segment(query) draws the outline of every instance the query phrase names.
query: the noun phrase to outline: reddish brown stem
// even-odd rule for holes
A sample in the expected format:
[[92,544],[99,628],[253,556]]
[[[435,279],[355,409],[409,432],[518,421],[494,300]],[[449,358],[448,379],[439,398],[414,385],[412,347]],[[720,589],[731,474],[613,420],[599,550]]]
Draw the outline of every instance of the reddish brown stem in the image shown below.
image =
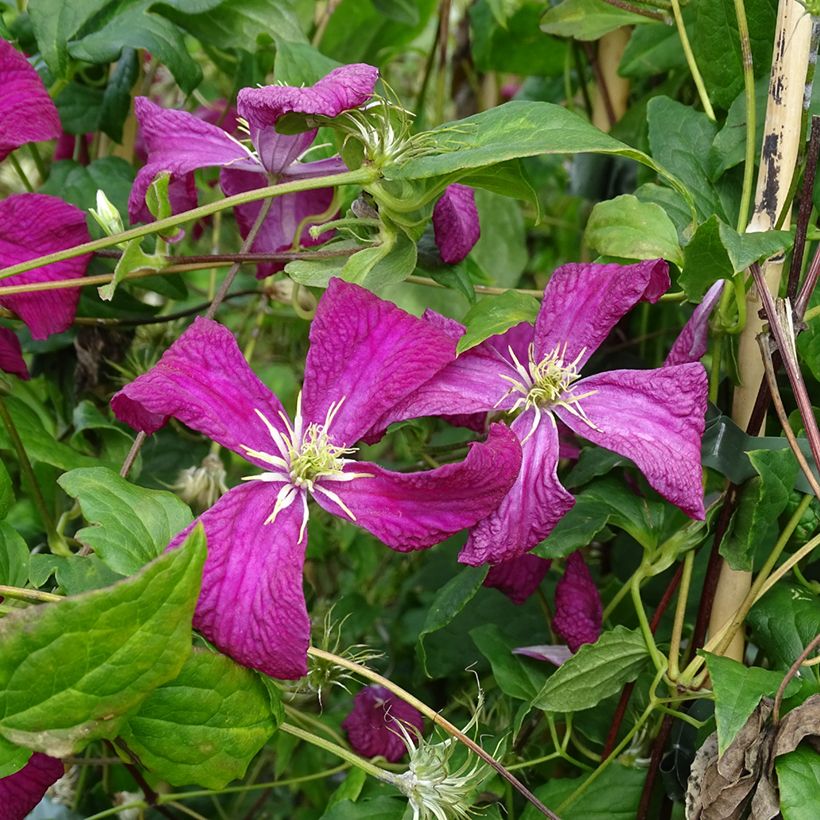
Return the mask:
[[672,716],[666,715],[663,720],[658,734],[653,744],[650,762],[643,788],[639,805],[636,816],[636,820],[646,820],[650,806],[654,786],[660,766],[665,748],[672,726]]

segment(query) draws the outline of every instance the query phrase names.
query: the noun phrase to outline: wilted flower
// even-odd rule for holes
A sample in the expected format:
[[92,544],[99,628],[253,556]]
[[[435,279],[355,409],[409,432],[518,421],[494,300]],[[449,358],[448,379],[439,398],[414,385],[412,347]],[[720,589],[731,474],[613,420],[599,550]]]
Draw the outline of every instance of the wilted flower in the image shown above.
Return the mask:
[[226,472],[219,456],[214,454],[208,454],[202,461],[199,467],[190,467],[181,471],[173,488],[184,502],[199,510],[203,510],[213,505],[223,495],[229,491],[225,482]]
[[23,768],[13,774],[0,779],[0,808],[3,820],[23,820],[40,801],[50,786],[63,776],[65,769],[61,760],[39,753],[34,753]]
[[[352,461],[353,446],[376,420],[454,358],[454,339],[432,326],[357,286],[334,278],[320,301],[311,328],[304,383],[293,422],[288,418],[280,401],[259,380],[246,363],[231,332],[216,322],[200,318],[165,352],[159,364],[115,395],[111,404],[118,418],[147,433],[153,433],[172,415],[246,459],[264,472],[247,477],[200,517],[207,536],[208,553],[194,625],[219,647],[241,663],[282,679],[304,676],[310,628],[302,587],[309,495],[329,513],[357,523],[390,547],[403,551],[427,548],[490,514],[508,490],[520,467],[520,447],[505,425],[492,426],[486,443],[474,444],[464,461],[421,473],[394,473],[371,463]],[[170,549],[182,543],[190,528],[173,539]]]
[[602,626],[602,605],[600,595],[580,552],[576,551],[569,556],[566,562],[564,574],[556,586],[555,599],[555,613],[551,624],[557,635],[565,640],[571,652],[576,652],[580,646],[586,643],[594,643],[600,637]]
[[353,709],[343,722],[341,727],[346,731],[351,746],[357,753],[366,757],[381,756],[391,762],[396,762],[404,755],[406,740],[404,734],[400,733],[397,725],[402,724],[411,743],[414,733],[420,734],[424,729],[423,718],[420,712],[381,685],[371,685],[365,687],[356,694]]
[[[524,323],[467,351],[378,421],[371,432],[383,430],[391,422],[418,416],[485,413],[496,410],[519,414],[510,426],[522,443],[523,459],[519,477],[498,509],[474,527],[459,560],[468,564],[496,563],[525,553],[545,538],[574,504],[574,498],[559,482],[556,471],[559,455],[558,420],[585,439],[630,458],[644,474],[653,488],[692,517],[704,518],[701,449],[707,394],[706,370],[697,362],[649,370],[617,370],[581,378],[582,368],[622,316],[641,299],[654,303],[669,286],[668,266],[661,259],[625,266],[614,264],[569,264],[556,269],[547,287],[535,327]],[[452,333],[464,333],[454,321],[427,313],[428,320]]]
[[435,240],[443,261],[448,264],[456,264],[466,257],[480,237],[480,226],[478,213],[475,203],[475,195],[472,188],[459,184],[450,184],[435,205],[433,212],[433,224]]

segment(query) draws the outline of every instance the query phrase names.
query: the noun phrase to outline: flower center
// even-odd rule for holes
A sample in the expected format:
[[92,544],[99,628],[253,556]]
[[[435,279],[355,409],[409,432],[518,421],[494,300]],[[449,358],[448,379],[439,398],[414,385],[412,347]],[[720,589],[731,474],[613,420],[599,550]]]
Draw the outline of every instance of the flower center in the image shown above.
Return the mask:
[[289,459],[290,463],[289,476],[293,484],[298,487],[304,487],[312,491],[317,478],[342,474],[345,461],[344,457],[355,452],[355,448],[347,448],[335,445],[330,440],[324,425],[311,423],[304,431],[299,442],[292,441],[288,442]]

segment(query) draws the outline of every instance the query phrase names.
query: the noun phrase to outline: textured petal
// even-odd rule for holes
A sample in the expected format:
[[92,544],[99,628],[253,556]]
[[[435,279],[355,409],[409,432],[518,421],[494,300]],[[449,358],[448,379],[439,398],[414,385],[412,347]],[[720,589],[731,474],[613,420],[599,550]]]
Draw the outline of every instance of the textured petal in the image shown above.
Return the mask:
[[602,605],[599,593],[580,552],[575,552],[568,557],[564,574],[557,584],[555,595],[555,612],[552,623],[555,633],[566,641],[571,652],[575,653],[582,644],[596,642],[602,630]]
[[535,325],[535,355],[539,360],[559,346],[566,349],[563,359],[566,363],[577,359],[579,368],[590,358],[617,323],[640,299],[655,302],[669,286],[668,266],[664,260],[653,260],[625,266],[616,264],[567,264],[555,270],[546,288],[543,302]]
[[550,662],[557,666],[561,665],[572,656],[572,652],[567,645],[532,645],[534,646],[519,647],[512,650],[514,654],[518,654],[538,660]]
[[0,370],[17,376],[27,381],[30,377],[24,360],[19,340],[15,333],[9,329],[4,327],[0,327]]
[[[291,250],[296,232],[303,219],[324,213],[331,205],[334,193],[332,187],[284,195],[273,199],[268,214],[251,247],[253,253],[273,253]],[[268,178],[263,174],[229,168],[220,173],[220,185],[225,195],[229,196],[268,185]],[[243,238],[247,237],[258,216],[262,202],[258,201],[235,207],[236,220]],[[308,224],[301,232],[300,243],[304,248],[319,244],[330,238],[331,234],[326,232],[315,238],[310,236]],[[283,268],[285,262],[264,264],[259,266],[260,277],[269,275]]]
[[112,399],[111,404],[116,416],[134,428],[150,434],[158,429],[172,416],[265,469],[270,469],[270,465],[247,454],[242,445],[257,451],[279,455],[267,426],[257,411],[261,412],[278,433],[286,429],[280,415],[285,412],[278,399],[256,376],[246,362],[232,333],[222,325],[209,319],[197,318],[179,339],[172,344],[153,368],[120,390]]
[[578,394],[592,393],[580,402],[582,410],[595,427],[591,427],[577,415],[557,406],[554,411],[578,435],[631,459],[644,474],[653,488],[692,517],[702,519],[704,515],[701,458],[701,441],[704,429],[708,386],[706,372],[698,362],[645,371],[622,370],[593,375],[574,384]]
[[137,174],[129,199],[129,215],[132,221],[150,221],[154,219],[145,205],[145,194],[154,178],[162,172],[169,172],[175,180],[179,180],[198,168],[213,166],[237,165],[251,169],[260,166],[247,149],[220,127],[209,123],[187,112],[162,108],[144,97],[136,97],[134,106],[148,156],[147,163]]
[[489,338],[485,343],[497,349],[505,359],[510,360],[509,350],[512,350],[519,362],[527,364],[529,348],[534,338],[534,326],[527,322],[521,322],[503,333]]
[[[461,529],[471,526],[495,509],[513,482],[519,470],[521,454],[517,440],[505,425],[496,424],[491,427],[487,442],[474,444],[463,462],[445,465],[430,471],[405,474],[387,471],[369,462],[356,462],[347,466],[346,472],[367,473],[370,477],[341,482],[323,480],[317,483],[321,488],[335,493],[355,517],[355,522],[392,548],[402,551],[426,548],[440,542]],[[320,492],[314,494],[315,501],[327,510],[341,517],[348,517],[339,506]]]
[[[0,267],[10,266],[90,241],[84,212],[56,197],[42,194],[17,194],[0,201]],[[67,329],[73,321],[80,292],[78,287],[47,291],[0,297],[0,304],[14,311],[28,326],[34,339],[42,339]],[[89,253],[77,257],[48,265],[0,280],[0,287],[83,277],[91,257]]]
[[62,131],[58,112],[37,72],[24,55],[19,52],[7,41],[0,38],[0,84],[3,90],[0,96],[0,161],[17,148],[27,143],[60,138]]
[[669,354],[663,366],[670,366],[699,361],[706,352],[708,341],[709,320],[714,309],[720,300],[726,280],[718,280],[707,292],[703,300],[695,309],[692,315],[673,344]]
[[[412,739],[424,729],[423,717],[419,711],[399,698],[381,685],[370,685],[358,692],[355,698],[353,709],[341,724],[347,734],[351,747],[360,755],[368,758],[381,756],[390,762],[396,762],[407,752],[403,738],[405,733]],[[404,734],[399,726],[404,728]]]
[[[203,524],[207,540],[207,554],[200,595],[194,617],[194,626],[220,649],[241,664],[281,679],[296,679],[306,674],[306,655],[311,631],[303,591],[303,567],[307,536],[299,543],[305,509],[300,492],[290,505],[278,512],[275,522],[266,524],[283,483],[250,482],[232,489],[197,520]],[[179,545],[194,526],[196,521],[171,542],[169,549]]]
[[264,128],[251,130],[252,141],[256,148],[263,166],[270,174],[279,175],[298,159],[297,158],[312,144],[317,131],[313,130],[301,134],[291,135],[278,134],[272,126]]
[[533,430],[533,411],[526,411],[513,422],[512,429],[522,443],[522,463],[517,479],[496,510],[474,527],[466,544],[459,556],[459,562],[475,566],[488,562],[495,564],[522,555],[530,550],[548,535],[558,521],[575,503],[573,496],[564,489],[558,480],[556,470],[558,459],[558,439],[555,421],[549,413],[544,413]]
[[442,260],[448,264],[456,264],[467,256],[480,237],[479,215],[475,203],[475,195],[472,188],[459,184],[450,184],[434,207],[432,218],[435,238]]
[[39,803],[50,786],[63,776],[65,771],[63,763],[58,759],[39,753],[34,753],[24,767],[12,775],[0,779],[0,819],[5,820],[23,820]]
[[239,114],[249,122],[252,135],[258,130],[275,124],[279,118],[289,113],[334,117],[346,110],[358,107],[372,97],[378,76],[378,69],[365,64],[352,64],[336,68],[314,85],[306,87],[280,86],[273,85],[260,88],[244,88],[239,91],[237,105]]
[[415,317],[359,286],[334,278],[321,298],[310,331],[310,345],[305,368],[302,408],[306,422],[324,422],[331,404],[345,398],[329,432],[340,444],[353,444],[389,409],[438,372],[455,357],[455,339],[422,319]]
[[536,590],[547,573],[551,565],[551,561],[532,554],[528,553],[502,562],[491,567],[483,583],[484,586],[497,589],[506,595],[516,604],[523,604]]

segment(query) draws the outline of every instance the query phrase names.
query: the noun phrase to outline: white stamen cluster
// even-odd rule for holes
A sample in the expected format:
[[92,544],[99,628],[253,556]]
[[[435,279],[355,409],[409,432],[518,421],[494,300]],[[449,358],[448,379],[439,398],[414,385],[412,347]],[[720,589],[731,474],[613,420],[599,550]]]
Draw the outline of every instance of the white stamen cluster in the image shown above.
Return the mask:
[[336,493],[317,483],[318,480],[345,482],[364,477],[371,477],[371,473],[346,473],[343,468],[354,460],[344,457],[355,452],[357,448],[348,448],[334,444],[329,437],[328,431],[345,398],[330,404],[323,424],[311,423],[305,426],[303,422],[300,393],[297,402],[297,411],[292,426],[284,412],[279,414],[286,431],[281,433],[259,409],[254,410],[267,428],[277,452],[272,454],[241,445],[246,454],[272,466],[275,470],[244,478],[242,480],[282,483],[272,511],[264,524],[272,524],[282,510],[287,509],[300,496],[303,506],[303,518],[299,536],[300,544],[304,536],[308,517],[307,493],[320,493],[335,503],[354,522],[356,517]]
[[532,408],[534,412],[534,419],[532,427],[524,440],[531,436],[540,421],[542,411],[552,406],[561,406],[582,420],[591,427],[597,429],[584,412],[580,405],[581,400],[593,394],[591,391],[578,395],[572,392],[571,385],[580,378],[579,364],[587,348],[582,349],[572,362],[565,362],[567,344],[557,346],[539,361],[535,362],[534,345],[530,344],[528,350],[528,362],[526,368],[519,360],[510,346],[508,351],[520,379],[505,375],[500,376],[512,386],[500,401],[510,395],[517,393],[521,394],[509,412]]

